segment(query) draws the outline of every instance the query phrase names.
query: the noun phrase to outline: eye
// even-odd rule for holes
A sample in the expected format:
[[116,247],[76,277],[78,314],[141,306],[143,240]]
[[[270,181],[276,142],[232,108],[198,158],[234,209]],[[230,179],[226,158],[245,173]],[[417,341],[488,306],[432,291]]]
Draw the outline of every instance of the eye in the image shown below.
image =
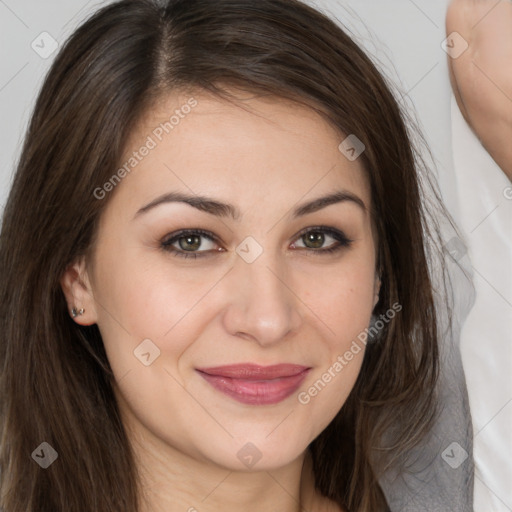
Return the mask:
[[[221,249],[214,249],[215,243],[215,236],[209,232],[201,230],[183,230],[163,240],[161,243],[163,249],[174,254],[174,255],[187,258],[188,257],[198,258],[211,255],[211,251],[215,251],[220,252]],[[206,239],[208,243],[204,243],[202,239]]]
[[[330,253],[349,247],[353,241],[347,238],[344,233],[336,229],[323,226],[316,226],[318,227],[308,228],[299,234],[299,238],[304,245],[300,247],[315,253]],[[329,244],[328,247],[322,248],[322,246],[331,239],[335,242]]]
[[[161,241],[161,246],[165,251],[170,252],[176,256],[187,258],[209,257],[218,252],[224,252],[224,249],[217,246],[216,239],[217,239],[213,233],[198,229],[191,230],[182,230],[168,236]],[[318,254],[332,253],[351,246],[352,241],[347,238],[344,233],[336,229],[323,226],[308,228],[299,233],[298,238],[305,245],[301,246],[297,246],[297,242],[291,245],[292,247]],[[333,240],[326,248],[321,247],[330,239]]]

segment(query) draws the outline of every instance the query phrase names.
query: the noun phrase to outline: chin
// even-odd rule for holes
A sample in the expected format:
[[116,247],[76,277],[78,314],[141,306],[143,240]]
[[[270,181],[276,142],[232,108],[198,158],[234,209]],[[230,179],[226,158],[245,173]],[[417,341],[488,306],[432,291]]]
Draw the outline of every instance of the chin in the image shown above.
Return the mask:
[[[289,439],[287,445],[283,445],[283,441],[279,439],[276,446],[276,442],[269,442],[268,437],[265,441],[266,434],[262,434],[261,438],[256,438],[252,441],[246,440],[233,439],[222,451],[211,452],[211,444],[208,450],[202,452],[204,457],[213,463],[230,471],[245,472],[274,471],[288,465],[301,456],[307,448],[308,444],[300,445],[297,440]],[[212,442],[219,448],[219,444]]]

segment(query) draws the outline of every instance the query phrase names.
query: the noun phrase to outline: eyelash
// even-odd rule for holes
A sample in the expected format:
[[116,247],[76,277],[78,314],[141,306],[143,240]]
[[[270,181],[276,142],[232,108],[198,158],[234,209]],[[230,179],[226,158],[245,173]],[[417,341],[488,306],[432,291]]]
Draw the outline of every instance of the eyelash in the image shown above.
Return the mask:
[[[161,246],[164,251],[173,253],[174,256],[186,258],[194,258],[194,259],[211,256],[212,252],[208,251],[188,252],[176,249],[171,245],[181,238],[192,235],[198,235],[203,236],[211,241],[216,243],[216,237],[210,232],[199,229],[193,229],[189,230],[182,230],[165,238],[161,242]],[[322,255],[331,254],[351,246],[353,240],[348,239],[343,232],[324,226],[309,227],[299,233],[296,240],[309,233],[321,233],[326,234],[334,238],[339,243],[326,249],[300,248],[306,250],[313,253],[319,253]]]

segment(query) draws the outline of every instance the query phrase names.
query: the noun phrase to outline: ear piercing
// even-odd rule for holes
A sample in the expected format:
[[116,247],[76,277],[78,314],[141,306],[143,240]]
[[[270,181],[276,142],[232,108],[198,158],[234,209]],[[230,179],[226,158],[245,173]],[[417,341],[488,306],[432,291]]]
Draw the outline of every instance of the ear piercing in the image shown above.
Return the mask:
[[84,308],[80,308],[78,311],[76,307],[73,307],[71,313],[73,318],[75,318],[78,316],[79,316],[83,315],[85,311]]

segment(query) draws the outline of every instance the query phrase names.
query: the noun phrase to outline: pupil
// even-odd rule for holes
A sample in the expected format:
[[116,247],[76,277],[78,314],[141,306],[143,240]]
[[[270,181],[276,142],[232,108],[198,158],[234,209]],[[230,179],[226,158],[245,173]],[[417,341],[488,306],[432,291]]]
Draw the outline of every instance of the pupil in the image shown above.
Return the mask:
[[[197,249],[199,248],[201,244],[200,237],[197,235],[189,235],[191,236],[187,236],[180,238],[180,248],[184,250],[192,250]],[[187,246],[186,244],[191,244]],[[186,241],[183,243],[181,242]]]
[[306,239],[305,237],[304,243],[308,246],[308,242],[311,243],[313,248],[318,248],[322,246],[324,242],[324,234],[319,232],[312,232],[305,235]]

